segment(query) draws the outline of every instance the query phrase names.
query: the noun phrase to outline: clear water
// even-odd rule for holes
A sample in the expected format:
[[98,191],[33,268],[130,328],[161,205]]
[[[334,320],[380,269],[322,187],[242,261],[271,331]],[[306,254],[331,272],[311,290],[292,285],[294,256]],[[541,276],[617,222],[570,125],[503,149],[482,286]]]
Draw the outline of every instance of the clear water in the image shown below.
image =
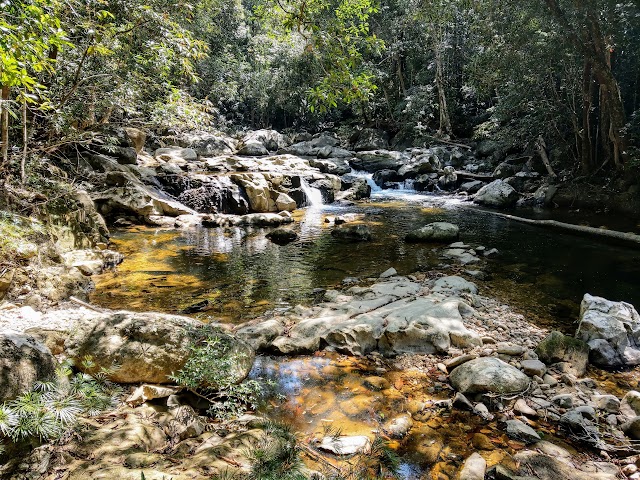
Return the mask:
[[[375,190],[370,201],[349,207],[327,206],[316,203],[296,213],[295,227],[300,239],[286,246],[278,246],[266,239],[267,228],[200,228],[182,231],[147,228],[134,228],[114,232],[113,242],[127,257],[117,271],[104,274],[98,280],[92,302],[106,307],[175,312],[207,298],[212,308],[198,315],[237,324],[271,310],[285,310],[296,304],[313,302],[318,293],[315,289],[338,286],[345,277],[376,277],[392,265],[402,274],[433,269],[451,271],[440,255],[442,246],[406,243],[403,238],[410,230],[434,221],[448,221],[461,226],[461,240],[473,246],[482,245],[499,250],[500,254],[486,262],[487,279],[479,283],[481,293],[500,298],[522,311],[532,321],[572,332],[582,296],[587,292],[640,306],[640,250],[604,243],[599,240],[512,222],[472,206],[459,198],[418,194],[407,185],[395,190]],[[321,437],[325,425],[336,425],[349,435],[372,434],[389,417],[406,412],[408,398],[422,401],[433,399],[434,378],[415,371],[382,373],[392,387],[379,393],[369,389],[364,381],[366,375],[379,374],[367,361],[324,353],[298,358],[258,356],[252,376],[269,378],[277,384],[273,395],[266,400],[262,411],[271,417],[291,423],[306,438]],[[417,421],[406,439],[393,445],[401,457],[401,479],[437,478],[438,472],[454,473],[460,460],[471,453],[469,438],[474,431],[488,434],[499,447],[491,455],[489,465],[507,461],[519,446],[511,444],[495,423],[481,424],[476,416],[457,411]],[[375,237],[372,242],[349,244],[330,236],[333,216],[350,213],[369,224]],[[638,227],[631,219],[584,216],[567,212],[554,218],[593,225],[608,225],[624,231],[638,231]],[[436,437],[444,444],[438,463],[425,465],[424,454]],[[542,213],[531,211],[517,214],[535,217]]]
[[[473,246],[480,245],[498,249],[500,254],[487,262],[488,279],[480,283],[481,292],[502,298],[538,320],[570,331],[577,314],[577,307],[585,292],[614,300],[624,300],[640,307],[640,250],[606,243],[592,237],[585,237],[509,221],[474,207],[460,198],[421,195],[411,190],[377,190],[369,202],[347,207],[315,205],[299,211],[294,227],[300,236],[298,241],[285,246],[274,245],[265,237],[268,228],[200,228],[182,231],[147,228],[136,228],[114,232],[113,242],[127,257],[117,271],[100,276],[92,301],[102,306],[140,310],[152,309],[173,312],[204,299],[210,300],[212,308],[205,314],[231,322],[241,322],[274,308],[281,309],[314,300],[314,289],[335,287],[346,277],[372,278],[392,266],[402,274],[443,267],[438,245],[405,243],[404,237],[410,230],[434,221],[448,221],[461,226],[461,240]],[[332,225],[324,220],[346,213],[356,214],[372,228],[374,240],[366,243],[347,243],[330,236]],[[638,231],[635,224],[628,220],[622,229]]]

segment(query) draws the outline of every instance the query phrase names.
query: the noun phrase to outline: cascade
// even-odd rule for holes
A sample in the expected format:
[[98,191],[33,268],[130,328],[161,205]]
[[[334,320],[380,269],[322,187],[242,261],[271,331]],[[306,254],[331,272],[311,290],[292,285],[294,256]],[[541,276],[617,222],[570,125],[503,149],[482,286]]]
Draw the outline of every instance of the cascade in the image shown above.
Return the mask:
[[301,189],[304,193],[306,197],[307,201],[307,206],[313,208],[318,208],[322,207],[323,203],[322,193],[319,189],[311,187],[303,177],[301,180]]

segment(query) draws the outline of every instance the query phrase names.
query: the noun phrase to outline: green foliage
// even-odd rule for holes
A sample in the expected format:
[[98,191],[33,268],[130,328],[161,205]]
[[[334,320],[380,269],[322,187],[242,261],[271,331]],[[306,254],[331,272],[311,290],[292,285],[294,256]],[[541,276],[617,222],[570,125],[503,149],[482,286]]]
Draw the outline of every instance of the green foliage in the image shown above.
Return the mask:
[[101,372],[93,377],[80,373],[73,375],[69,365],[62,365],[56,372],[56,378],[50,381],[36,383],[33,390],[24,393],[15,399],[0,406],[0,436],[15,442],[23,440],[32,440],[48,441],[57,439],[75,424],[79,415],[96,415],[103,411],[116,405],[118,397],[123,393],[120,387],[106,380],[106,372]]
[[237,364],[245,359],[244,354],[237,352],[234,339],[213,326],[206,325],[193,328],[190,333],[192,341],[191,353],[187,362],[182,369],[170,377],[176,383],[189,389],[204,398],[210,401],[209,413],[218,418],[228,418],[240,415],[250,408],[256,409],[262,389],[261,384],[255,380],[246,380],[241,383],[237,384]]
[[275,422],[267,422],[262,425],[265,435],[264,440],[258,445],[248,451],[248,457],[251,467],[248,480],[305,480],[303,469],[304,465],[300,457],[301,449],[293,429],[287,425]]

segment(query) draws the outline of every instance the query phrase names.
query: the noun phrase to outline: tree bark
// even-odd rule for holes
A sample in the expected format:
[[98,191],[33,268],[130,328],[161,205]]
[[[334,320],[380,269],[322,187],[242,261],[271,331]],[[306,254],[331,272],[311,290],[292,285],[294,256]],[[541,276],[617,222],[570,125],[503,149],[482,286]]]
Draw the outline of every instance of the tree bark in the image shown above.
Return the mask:
[[1,91],[0,110],[0,145],[1,143],[0,151],[2,159],[2,167],[6,167],[8,163],[9,137],[9,109],[10,87],[7,85],[2,85]]
[[580,150],[582,171],[584,175],[590,173],[593,167],[591,128],[590,116],[592,107],[593,91],[592,64],[591,61],[585,58],[583,76],[583,94],[582,117],[582,126],[581,149]]
[[[595,7],[591,1],[579,0],[573,0],[574,7],[578,13],[582,13],[581,19],[577,25],[573,25],[569,22],[568,17],[560,5],[559,0],[543,0],[549,10],[577,51],[582,53],[585,62],[591,63],[592,73],[600,88],[600,117],[605,121],[606,125],[600,125],[600,130],[604,136],[603,151],[612,155],[616,168],[623,168],[626,157],[625,149],[628,141],[624,132],[626,117],[619,85],[612,71],[611,58],[611,51],[609,43],[603,34]],[[598,140],[597,135],[591,137],[591,166],[596,153],[595,144]]]
[[22,119],[23,149],[21,161],[21,181],[23,185],[26,181],[26,174],[25,170],[27,157],[28,153],[28,126],[27,103],[26,98],[23,98],[22,105]]
[[442,43],[439,39],[435,48],[436,76],[436,84],[438,92],[439,108],[439,128],[438,133],[441,135],[450,135],[452,131],[451,123],[448,110],[445,86],[441,48],[442,50]]

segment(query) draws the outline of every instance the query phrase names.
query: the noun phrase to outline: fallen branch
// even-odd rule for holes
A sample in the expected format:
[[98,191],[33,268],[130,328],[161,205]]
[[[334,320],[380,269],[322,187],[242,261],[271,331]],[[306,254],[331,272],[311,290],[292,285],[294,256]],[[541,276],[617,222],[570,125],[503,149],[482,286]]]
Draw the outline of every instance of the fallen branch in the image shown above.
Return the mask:
[[455,174],[460,177],[467,178],[469,178],[479,180],[490,181],[494,180],[494,176],[491,174],[476,174],[468,172],[462,171],[455,171]]
[[628,233],[600,228],[577,225],[551,220],[538,220],[520,217],[493,211],[485,210],[485,211],[503,218],[532,225],[548,227],[578,233],[586,234],[633,245],[640,246],[640,235],[633,233]]
[[102,313],[104,312],[104,310],[98,307],[96,307],[73,296],[72,296],[68,299],[72,302],[91,310]]

